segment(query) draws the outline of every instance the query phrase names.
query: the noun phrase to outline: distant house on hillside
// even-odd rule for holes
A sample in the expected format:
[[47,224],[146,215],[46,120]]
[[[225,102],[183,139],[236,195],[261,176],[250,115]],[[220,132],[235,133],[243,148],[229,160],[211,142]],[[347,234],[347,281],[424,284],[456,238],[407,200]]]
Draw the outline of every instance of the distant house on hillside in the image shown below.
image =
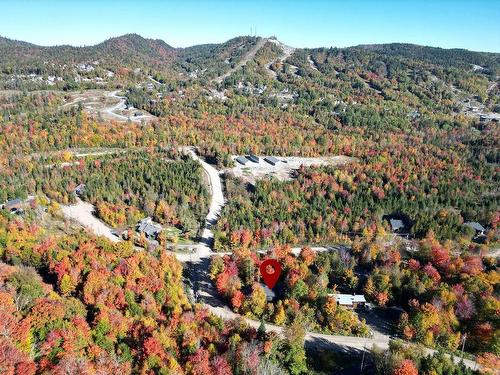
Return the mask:
[[280,161],[276,158],[272,156],[268,156],[264,158],[265,161],[270,164],[274,166]]
[[75,186],[74,192],[76,195],[80,195],[84,192],[85,186],[85,184],[79,184],[76,188]]
[[236,159],[237,162],[243,165],[246,165],[248,163],[248,159],[246,157],[242,156],[238,156]]
[[146,217],[148,218],[143,219],[138,223],[137,228],[137,232],[142,233],[144,233],[147,238],[152,240],[156,239],[158,235],[163,229],[161,225],[157,223],[154,223],[151,217]]
[[275,299],[276,295],[275,292],[266,285],[265,284],[261,284],[261,285],[263,288],[266,295],[266,298],[267,302],[271,302]]
[[6,202],[4,206],[4,209],[10,212],[17,212],[22,211],[23,203],[22,199],[18,198],[16,198]]
[[406,227],[403,221],[399,219],[391,219],[389,220],[391,227],[392,231],[395,233],[402,233],[406,232]]
[[485,234],[486,229],[479,223],[477,222],[465,222],[464,225],[469,227],[473,229],[475,231],[475,235],[478,236],[484,236]]
[[366,305],[366,300],[364,296],[365,295],[345,294],[329,294],[329,296],[334,296],[338,305],[344,307],[348,309],[355,309]]

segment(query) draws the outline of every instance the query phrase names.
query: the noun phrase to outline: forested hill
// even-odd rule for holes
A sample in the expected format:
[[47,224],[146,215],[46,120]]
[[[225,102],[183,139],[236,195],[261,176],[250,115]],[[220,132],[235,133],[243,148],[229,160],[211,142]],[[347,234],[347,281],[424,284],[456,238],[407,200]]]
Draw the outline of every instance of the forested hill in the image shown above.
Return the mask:
[[175,66],[179,67],[183,66],[201,70],[212,66],[217,70],[217,65],[232,60],[238,60],[255,42],[257,38],[245,37],[238,37],[221,44],[200,45],[187,48],[173,48],[164,41],[156,39],[147,39],[135,34],[128,34],[110,39],[92,46],[77,47],[66,45],[47,47],[0,37],[0,69],[4,72],[29,72],[46,71],[50,74],[50,67],[56,70],[72,64],[90,64],[96,61],[106,65],[114,71],[119,68],[152,68],[165,73]]
[[165,66],[175,55],[175,49],[161,40],[146,39],[136,34],[129,34],[109,39],[95,46],[77,47],[65,45],[60,46],[46,47],[0,37],[0,63],[3,67],[8,66],[25,67],[30,65],[34,67],[40,63],[61,64],[86,63],[98,60],[110,63],[119,61],[122,65],[142,65]]
[[462,68],[470,68],[471,63],[477,65],[492,71],[498,70],[500,66],[500,54],[496,53],[476,52],[463,49],[447,49],[402,43],[392,43],[386,44],[360,45],[352,48],[376,52],[384,55],[397,56],[424,61],[428,63],[444,65]]
[[[139,66],[143,67],[147,66],[157,68],[165,71],[174,66],[180,66],[189,67],[201,70],[207,70],[209,76],[211,69],[220,69],[219,63],[232,64],[237,63],[244,54],[253,47],[260,38],[243,36],[234,38],[224,43],[216,44],[197,45],[186,48],[174,48],[162,40],[156,39],[148,39],[136,34],[128,34],[112,38],[92,46],[77,47],[66,45],[48,47],[0,37],[0,68],[35,68],[40,64],[66,64],[89,63],[95,61],[99,61],[131,68]],[[384,56],[395,56],[424,61],[428,63],[464,68],[472,64],[483,67],[491,72],[497,70],[500,65],[500,54],[494,53],[475,52],[461,49],[446,49],[398,43],[391,44],[363,45],[341,49],[346,51],[353,50],[376,53]]]

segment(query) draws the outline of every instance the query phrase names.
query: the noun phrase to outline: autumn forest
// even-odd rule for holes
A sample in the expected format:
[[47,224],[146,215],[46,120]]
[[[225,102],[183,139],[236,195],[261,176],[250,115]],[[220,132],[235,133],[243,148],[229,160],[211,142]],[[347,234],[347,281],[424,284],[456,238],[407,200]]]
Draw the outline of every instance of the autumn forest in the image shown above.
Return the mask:
[[[496,374],[500,365],[499,180],[500,126],[500,54],[399,44],[370,45],[344,48],[289,48],[274,38],[238,37],[223,43],[176,49],[163,42],[129,34],[90,47],[43,47],[0,37],[0,374],[184,374],[191,375],[348,373],[364,367],[369,374]],[[265,286],[258,268],[265,259],[277,259],[282,268],[278,285],[271,291]],[[359,307],[341,303],[339,295],[357,295],[367,299]],[[259,155],[259,163],[241,165],[234,159],[240,155]],[[295,158],[315,161],[280,175]],[[281,164],[270,166],[261,157],[274,155]],[[340,156],[347,162],[333,165],[326,158]],[[145,221],[159,232],[147,232],[140,224]]]

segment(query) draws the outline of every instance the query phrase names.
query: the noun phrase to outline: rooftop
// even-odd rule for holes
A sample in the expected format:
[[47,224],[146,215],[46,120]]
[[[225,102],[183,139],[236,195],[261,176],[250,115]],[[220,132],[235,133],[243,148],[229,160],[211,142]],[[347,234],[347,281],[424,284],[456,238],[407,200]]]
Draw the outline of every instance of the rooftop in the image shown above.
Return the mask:
[[268,301],[272,301],[276,296],[275,292],[266,285],[261,283],[261,285],[263,288],[266,295],[266,298]]
[[147,217],[147,218],[141,220],[138,225],[137,227],[137,231],[139,232],[143,232],[147,235],[149,236],[153,236],[157,234],[162,231],[162,229],[161,225],[153,222],[151,217]]
[[480,232],[484,232],[486,230],[480,223],[476,222],[465,222],[464,225],[465,225],[472,228],[473,229]]
[[240,163],[241,164],[245,165],[248,161],[248,159],[246,157],[242,156],[238,156],[236,159],[236,161]]
[[10,200],[6,202],[5,206],[8,208],[8,207],[17,206],[21,204],[22,204],[22,199],[18,198],[16,198],[11,200]]
[[331,296],[335,296],[337,303],[341,305],[345,305],[349,306],[354,304],[355,303],[366,303],[366,299],[365,299],[364,295],[346,294],[328,294]]
[[264,160],[273,164],[279,163],[277,162],[280,161],[276,158],[272,156],[266,156]]
[[405,227],[405,225],[403,221],[398,219],[390,219],[390,224],[392,228],[393,231],[398,231],[396,230],[404,229]]

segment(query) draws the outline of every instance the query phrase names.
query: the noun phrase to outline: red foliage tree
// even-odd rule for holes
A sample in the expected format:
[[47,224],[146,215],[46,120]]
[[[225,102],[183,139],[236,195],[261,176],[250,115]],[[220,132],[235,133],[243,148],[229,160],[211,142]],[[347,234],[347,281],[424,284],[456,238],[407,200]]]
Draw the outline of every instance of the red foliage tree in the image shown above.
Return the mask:
[[393,370],[392,375],[418,375],[418,370],[412,360],[408,359],[405,359]]
[[187,365],[188,370],[188,374],[195,375],[213,375],[214,373],[210,364],[209,355],[208,351],[200,347],[195,353],[189,357]]

